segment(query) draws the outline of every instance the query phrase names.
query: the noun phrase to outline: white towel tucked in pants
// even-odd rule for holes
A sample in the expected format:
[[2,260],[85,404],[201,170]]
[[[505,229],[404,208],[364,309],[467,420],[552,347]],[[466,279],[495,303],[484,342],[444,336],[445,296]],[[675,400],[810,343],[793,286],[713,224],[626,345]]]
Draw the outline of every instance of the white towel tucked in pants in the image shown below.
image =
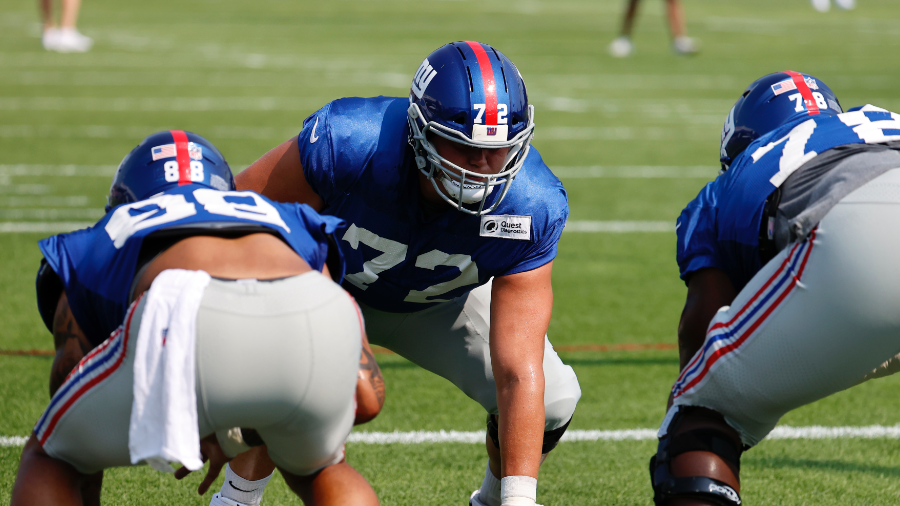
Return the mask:
[[156,470],[174,472],[170,463],[180,463],[192,471],[203,467],[199,446],[199,435],[195,385],[196,353],[196,319],[201,299],[211,278],[205,271],[165,270],[156,277],[147,295],[135,350],[133,400],[129,429],[129,449],[132,463],[146,462]]

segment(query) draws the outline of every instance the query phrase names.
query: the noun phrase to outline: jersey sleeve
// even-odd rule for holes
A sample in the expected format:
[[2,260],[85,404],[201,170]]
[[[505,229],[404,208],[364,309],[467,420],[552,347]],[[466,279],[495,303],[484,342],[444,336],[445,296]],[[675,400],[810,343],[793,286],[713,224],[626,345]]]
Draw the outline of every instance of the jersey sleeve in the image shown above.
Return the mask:
[[694,272],[704,268],[714,267],[724,269],[718,250],[716,225],[717,221],[716,194],[715,189],[716,181],[706,185],[696,198],[683,210],[676,224],[677,244],[677,252],[676,257],[680,272],[681,279],[686,280]]
[[296,212],[301,221],[306,225],[306,229],[314,241],[315,247],[310,249],[308,258],[304,259],[315,269],[321,271],[327,264],[333,280],[337,283],[341,283],[345,274],[345,260],[337,244],[336,234],[346,228],[346,223],[342,219],[332,216],[320,214],[307,205],[299,203],[296,207]]
[[329,114],[331,110],[331,102],[304,120],[303,127],[298,137],[298,144],[304,175],[308,184],[327,204],[335,193],[335,183],[334,172],[335,160],[331,137],[328,133],[329,129]]
[[298,138],[299,151],[306,180],[317,194],[328,205],[343,197],[350,187],[360,178],[376,152],[381,141],[385,111],[395,100],[348,97],[331,102],[306,119]]
[[555,259],[559,241],[567,220],[569,212],[566,190],[558,182],[558,198],[548,203],[549,212],[543,216],[533,216],[532,227],[532,233],[535,240],[526,250],[521,260],[503,274],[504,275],[519,273],[535,269],[544,265]]

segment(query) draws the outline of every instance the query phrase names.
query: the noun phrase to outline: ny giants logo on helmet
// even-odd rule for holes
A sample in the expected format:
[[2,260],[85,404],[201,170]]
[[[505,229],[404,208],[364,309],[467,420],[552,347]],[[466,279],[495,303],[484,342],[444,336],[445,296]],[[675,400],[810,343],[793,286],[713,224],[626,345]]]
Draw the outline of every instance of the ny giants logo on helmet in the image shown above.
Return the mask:
[[430,83],[437,74],[437,72],[429,63],[427,57],[422,63],[416,73],[412,82],[411,89],[417,98],[421,99],[425,91]]

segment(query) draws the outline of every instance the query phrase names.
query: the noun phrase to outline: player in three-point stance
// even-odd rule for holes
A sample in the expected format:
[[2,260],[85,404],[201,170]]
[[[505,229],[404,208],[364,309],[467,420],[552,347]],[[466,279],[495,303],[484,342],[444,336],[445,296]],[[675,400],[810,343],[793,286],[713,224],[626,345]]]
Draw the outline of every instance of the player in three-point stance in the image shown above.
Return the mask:
[[385,347],[449,380],[489,413],[487,444],[489,460],[482,486],[470,496],[471,505],[534,504],[539,464],[565,432],[581,393],[574,371],[560,360],[545,336],[552,309],[551,268],[568,212],[566,192],[530,143],[534,130],[534,112],[518,69],[507,57],[489,45],[470,41],[447,44],[431,53],[416,71],[408,97],[344,98],[329,103],[305,120],[301,134],[270,151],[236,178],[238,188],[255,190],[277,201],[307,203],[316,210],[345,219],[349,227],[337,240],[349,267],[343,286],[360,302],[371,342]]
[[[56,362],[66,363],[85,348],[90,350],[64,380],[52,385],[53,398],[25,447],[12,496],[12,505],[64,505],[99,504],[103,468],[146,463],[165,471],[174,462],[185,464],[178,477],[200,468],[204,458],[210,459],[210,470],[200,489],[208,488],[230,456],[263,444],[291,488],[308,504],[379,504],[367,481],[343,461],[343,444],[357,415],[355,398],[362,355],[371,358],[356,303],[338,284],[344,272],[343,261],[331,235],[345,227],[341,219],[321,216],[304,205],[275,203],[250,191],[235,192],[231,171],[221,154],[201,136],[179,130],[150,135],[123,160],[112,183],[107,214],[94,227],[45,239],[39,243],[46,262],[38,275],[38,301],[44,321],[62,343]],[[365,359],[370,374],[381,380],[375,362]],[[95,341],[115,329],[102,344]],[[233,374],[246,369],[253,374]]]
[[765,76],[750,84],[726,118],[721,141],[722,174],[685,207],[677,223],[677,262],[689,291],[678,329],[681,372],[671,391],[671,406],[660,428],[658,452],[649,464],[656,505],[740,505],[739,466],[742,452],[762,441],[786,412],[874,377],[892,372],[891,360],[900,350],[900,265],[896,260],[900,239],[900,115],[869,105],[844,113],[835,95],[823,82],[806,74],[786,70]]

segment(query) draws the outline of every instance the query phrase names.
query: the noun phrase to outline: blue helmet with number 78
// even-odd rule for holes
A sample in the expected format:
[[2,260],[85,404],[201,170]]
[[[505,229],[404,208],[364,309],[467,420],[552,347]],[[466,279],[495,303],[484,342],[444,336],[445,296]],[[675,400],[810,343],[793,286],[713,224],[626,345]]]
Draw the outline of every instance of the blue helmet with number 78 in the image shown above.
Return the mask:
[[[517,68],[506,56],[489,45],[472,41],[462,41],[444,45],[433,52],[423,61],[413,79],[409,97],[408,120],[410,127],[410,143],[414,150],[417,166],[430,180],[444,200],[465,213],[477,215],[491,212],[502,200],[524,162],[529,150],[534,128],[534,108],[529,104],[524,82]],[[483,149],[509,148],[503,167],[497,174],[486,175],[459,167],[440,155],[428,138],[434,135],[468,146]],[[496,193],[491,205],[487,205],[489,195]]]
[[170,130],[156,133],[147,137],[122,160],[112,181],[106,208],[107,212],[118,205],[143,200],[160,193],[169,188],[189,184],[196,184],[223,191],[236,189],[230,167],[216,147],[206,139],[194,133],[180,130]]
[[837,98],[828,86],[820,80],[808,74],[788,70],[763,76],[748,86],[729,113],[724,124],[721,139],[720,160],[723,171],[727,170],[736,157],[752,142],[763,135],[784,125],[816,115],[837,115],[843,112]]

